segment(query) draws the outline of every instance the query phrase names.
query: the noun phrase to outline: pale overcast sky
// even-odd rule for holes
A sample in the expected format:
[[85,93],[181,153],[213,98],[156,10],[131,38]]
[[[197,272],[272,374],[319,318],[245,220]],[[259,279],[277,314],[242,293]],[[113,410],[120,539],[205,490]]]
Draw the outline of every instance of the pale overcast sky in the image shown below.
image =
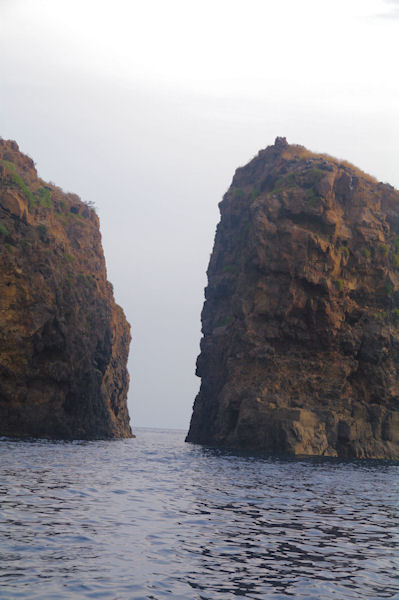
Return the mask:
[[379,178],[399,188],[399,80],[397,67],[399,52],[399,0],[200,0],[0,0],[0,136],[17,140],[22,151],[34,157],[40,176],[98,205],[109,279],[113,282],[117,301],[122,305],[132,326],[129,404],[133,425],[187,428],[199,382],[194,373],[200,338],[200,319],[208,260],[219,215],[217,205],[230,183],[235,170],[280,135],[316,151],[325,152],[346,159]]

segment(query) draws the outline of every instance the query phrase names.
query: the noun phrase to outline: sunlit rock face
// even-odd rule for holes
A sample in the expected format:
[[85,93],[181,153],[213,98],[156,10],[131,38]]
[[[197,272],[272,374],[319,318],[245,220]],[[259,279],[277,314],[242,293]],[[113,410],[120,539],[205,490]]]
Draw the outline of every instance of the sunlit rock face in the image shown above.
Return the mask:
[[65,194],[58,188],[39,179],[33,161],[19,152],[16,142],[0,140],[0,435],[24,437],[28,436],[65,439],[87,439],[131,436],[126,400],[129,378],[126,366],[130,340],[130,328],[120,307],[115,304],[111,285],[107,280],[98,219],[95,211],[73,194]]
[[220,204],[221,217],[208,270],[208,284],[202,316],[203,337],[196,369],[202,386],[195,402],[187,441],[205,444],[260,450],[275,454],[338,456],[342,457],[399,458],[399,193],[389,185],[380,183],[351,165],[328,156],[314,154],[300,146],[288,145],[284,138],[277,138],[275,144],[263,150],[245,167],[237,169],[231,186]]

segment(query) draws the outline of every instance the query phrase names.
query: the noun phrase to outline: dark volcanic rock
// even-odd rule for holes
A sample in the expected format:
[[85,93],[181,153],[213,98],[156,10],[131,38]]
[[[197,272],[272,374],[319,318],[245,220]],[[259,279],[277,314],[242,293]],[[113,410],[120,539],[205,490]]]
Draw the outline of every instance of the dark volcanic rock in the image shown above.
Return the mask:
[[196,370],[202,381],[195,403],[187,441],[206,444],[262,450],[272,453],[399,459],[399,193],[391,186],[379,183],[353,166],[324,155],[314,155],[301,146],[288,145],[284,138],[277,138],[276,144],[262,151],[246,166],[237,170],[230,188],[220,204],[221,217],[208,270],[208,284],[202,316],[203,337]]
[[129,378],[126,366],[130,340],[130,328],[120,307],[115,304],[111,285],[107,281],[97,214],[75,195],[63,193],[60,189],[39,179],[32,160],[20,153],[15,142],[0,140],[0,435],[41,437],[65,439],[87,439],[131,436],[126,400]]

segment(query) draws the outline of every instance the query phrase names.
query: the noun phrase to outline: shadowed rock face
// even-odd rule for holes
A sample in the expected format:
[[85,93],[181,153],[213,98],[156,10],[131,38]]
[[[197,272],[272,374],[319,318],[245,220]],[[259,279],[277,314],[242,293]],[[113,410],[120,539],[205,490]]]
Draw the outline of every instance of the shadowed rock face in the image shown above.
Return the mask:
[[284,138],[277,138],[275,145],[263,150],[246,166],[237,170],[231,186],[220,204],[221,217],[208,270],[208,284],[202,316],[203,336],[196,374],[201,377],[201,389],[195,401],[187,442],[261,450],[272,453],[399,459],[399,193],[391,186],[377,182],[351,165],[324,155],[314,155],[301,146],[288,145]]
[[126,367],[130,340],[130,328],[120,307],[115,304],[111,285],[107,280],[97,214],[75,195],[63,193],[60,189],[39,179],[32,160],[20,153],[15,142],[0,140],[0,435],[42,437],[64,439],[87,439],[121,437],[132,437],[126,401],[129,379]]

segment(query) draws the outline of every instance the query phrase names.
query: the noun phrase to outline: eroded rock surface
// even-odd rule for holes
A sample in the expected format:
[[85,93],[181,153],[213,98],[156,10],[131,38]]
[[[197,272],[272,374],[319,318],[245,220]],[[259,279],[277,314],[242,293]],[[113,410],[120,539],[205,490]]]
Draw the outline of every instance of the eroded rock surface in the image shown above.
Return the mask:
[[74,194],[65,194],[58,188],[39,179],[32,160],[20,153],[16,142],[0,140],[0,436],[28,436],[65,439],[87,439],[131,436],[126,400],[129,378],[126,366],[130,340],[130,327],[121,308],[115,304],[111,285],[107,280],[97,214]]
[[198,443],[261,450],[272,453],[399,459],[399,193],[390,185],[379,183],[353,166],[328,156],[313,154],[300,146],[288,145],[284,138],[277,138],[275,145],[262,150],[248,165],[236,171],[232,184],[220,204],[221,217],[208,270],[208,284],[202,316],[203,334],[196,372],[201,378],[201,388],[195,402],[187,440]]

